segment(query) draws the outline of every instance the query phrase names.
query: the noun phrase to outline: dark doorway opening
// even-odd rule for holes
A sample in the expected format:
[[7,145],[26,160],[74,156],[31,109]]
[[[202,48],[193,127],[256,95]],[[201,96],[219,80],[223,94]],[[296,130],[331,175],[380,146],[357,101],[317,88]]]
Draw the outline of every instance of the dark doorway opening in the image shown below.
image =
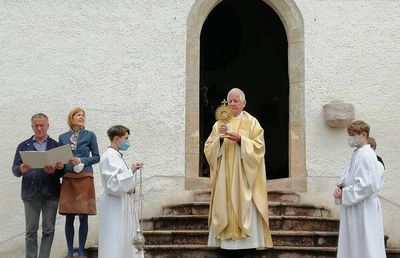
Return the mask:
[[277,14],[265,3],[261,0],[224,0],[214,8],[207,18],[202,28],[200,42],[200,155],[199,163],[200,169],[200,176],[209,176],[209,168],[203,152],[205,143],[215,121],[214,112],[231,88],[236,87],[240,88],[245,92],[247,103],[245,110],[257,118],[265,131],[266,153],[266,167],[268,179],[285,178],[289,176],[288,154],[289,89],[288,70],[287,36],[283,25]]

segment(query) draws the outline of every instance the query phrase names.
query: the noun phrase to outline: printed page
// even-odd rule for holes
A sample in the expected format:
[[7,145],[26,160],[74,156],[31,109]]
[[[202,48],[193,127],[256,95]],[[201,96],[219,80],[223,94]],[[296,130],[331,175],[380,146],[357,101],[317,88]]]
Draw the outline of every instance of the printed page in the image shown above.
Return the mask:
[[73,155],[69,144],[46,151],[42,152],[36,151],[21,151],[19,152],[21,156],[23,163],[27,164],[31,166],[31,168],[42,168],[46,165],[56,166],[55,165],[57,161],[61,161],[64,164],[69,162],[67,161],[73,157]]

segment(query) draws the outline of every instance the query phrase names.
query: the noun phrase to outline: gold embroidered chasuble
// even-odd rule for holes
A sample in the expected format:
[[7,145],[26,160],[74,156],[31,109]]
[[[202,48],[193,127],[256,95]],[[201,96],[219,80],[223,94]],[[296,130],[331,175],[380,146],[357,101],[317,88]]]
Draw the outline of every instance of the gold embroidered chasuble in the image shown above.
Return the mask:
[[212,184],[210,209],[209,216],[209,229],[212,224],[214,226],[216,238],[220,240],[234,239],[242,239],[250,236],[252,233],[250,229],[252,221],[252,201],[256,208],[257,212],[261,215],[263,224],[264,246],[259,247],[272,247],[272,241],[269,228],[267,196],[267,189],[264,158],[265,151],[264,136],[264,132],[257,119],[244,111],[229,122],[230,131],[239,133],[241,136],[241,140],[240,144],[227,139],[220,143],[219,130],[219,125],[217,121],[214,125],[213,129],[205,144],[204,152],[210,167],[210,175]]

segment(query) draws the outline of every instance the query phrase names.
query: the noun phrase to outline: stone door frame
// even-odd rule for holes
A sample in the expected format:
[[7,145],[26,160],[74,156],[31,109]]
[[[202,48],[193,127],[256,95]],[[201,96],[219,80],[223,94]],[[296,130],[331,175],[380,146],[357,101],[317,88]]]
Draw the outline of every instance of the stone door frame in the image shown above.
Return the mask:
[[[289,141],[289,178],[268,180],[269,190],[302,191],[307,191],[306,177],[305,154],[305,130],[304,87],[304,23],[299,9],[293,0],[262,0],[267,4],[278,14],[285,28],[288,41],[288,53],[289,91],[289,128],[288,133]],[[210,179],[199,176],[199,98],[200,54],[200,38],[201,30],[205,20],[209,14],[222,0],[196,0],[188,16],[187,23],[186,58],[186,80],[185,143],[185,187],[187,190],[210,189]]]

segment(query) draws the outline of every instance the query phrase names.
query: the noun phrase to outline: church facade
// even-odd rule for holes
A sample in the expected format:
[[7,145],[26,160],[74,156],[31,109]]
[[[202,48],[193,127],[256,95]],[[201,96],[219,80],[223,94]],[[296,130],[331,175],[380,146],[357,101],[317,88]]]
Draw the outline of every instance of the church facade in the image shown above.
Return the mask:
[[[247,110],[258,118],[264,126],[267,146],[267,174],[269,189],[300,192],[302,200],[327,206],[336,215],[339,211],[333,200],[333,192],[343,169],[349,161],[352,151],[347,145],[347,133],[344,126],[328,126],[323,107],[328,104],[353,107],[349,113],[341,112],[337,114],[369,122],[372,136],[377,140],[377,152],[384,160],[386,166],[384,187],[380,193],[386,233],[389,247],[400,247],[400,227],[395,222],[400,211],[400,193],[396,188],[400,184],[399,140],[396,136],[400,123],[400,115],[397,108],[400,97],[400,16],[400,2],[391,0],[374,1],[360,0],[198,0],[134,1],[123,0],[103,2],[95,1],[61,2],[36,1],[26,2],[4,1],[0,2],[0,63],[2,152],[0,163],[3,178],[0,182],[1,207],[0,220],[4,230],[0,231],[0,256],[19,257],[24,253],[24,214],[20,191],[21,178],[12,176],[11,168],[16,146],[31,135],[30,118],[34,113],[45,112],[50,118],[49,135],[55,139],[69,128],[65,117],[73,107],[82,107],[86,112],[86,127],[97,135],[101,154],[109,144],[106,132],[111,125],[122,124],[131,129],[131,148],[124,156],[127,162],[144,161],[144,217],[159,215],[162,206],[191,199],[191,191],[210,188],[206,165],[202,155],[202,144],[214,119],[213,112],[230,88],[238,86],[245,91],[248,103]],[[62,257],[65,248],[62,216],[58,216],[53,251],[54,257]],[[97,216],[90,218],[88,246],[97,245]],[[95,165],[96,194],[99,199],[103,191]]]

